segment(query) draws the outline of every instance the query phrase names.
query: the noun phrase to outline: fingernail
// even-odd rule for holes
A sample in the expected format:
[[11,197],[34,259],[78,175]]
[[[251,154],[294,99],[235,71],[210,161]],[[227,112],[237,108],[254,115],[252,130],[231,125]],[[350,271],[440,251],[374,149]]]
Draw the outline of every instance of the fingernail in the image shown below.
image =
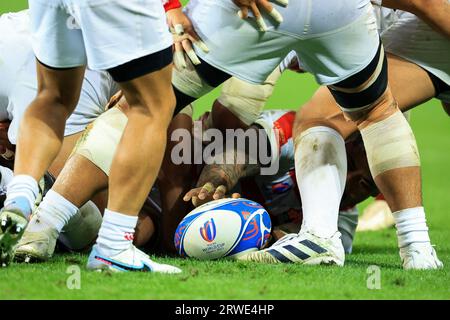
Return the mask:
[[273,9],[270,13],[269,13],[272,18],[278,23],[281,24],[283,22],[283,18],[281,14],[280,15],[279,11],[274,8]]
[[238,16],[242,19],[244,19],[244,16],[242,10],[239,10],[237,13]]
[[208,53],[209,53],[210,50],[209,49],[203,41],[199,40],[200,41],[196,41],[195,43],[203,52]]
[[284,6],[287,6],[289,2],[288,0],[275,0],[276,2]]
[[201,64],[201,63],[196,54],[194,50],[190,50],[186,52],[188,56],[194,65],[198,65]]
[[261,17],[260,17],[256,19],[256,22],[259,27],[259,30],[263,32],[267,31],[267,26],[263,18]]

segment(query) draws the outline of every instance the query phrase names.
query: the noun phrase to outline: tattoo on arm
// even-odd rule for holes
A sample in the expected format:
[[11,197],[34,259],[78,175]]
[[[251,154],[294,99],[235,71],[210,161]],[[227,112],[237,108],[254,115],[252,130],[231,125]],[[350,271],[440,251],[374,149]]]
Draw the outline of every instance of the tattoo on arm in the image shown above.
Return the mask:
[[[250,161],[251,157],[248,153],[249,148],[246,147],[245,150],[238,150],[236,145],[233,151],[233,163],[215,164],[211,164],[204,167],[197,184],[197,188],[203,186],[205,183],[210,182],[214,184],[214,186],[225,185],[228,191],[232,189],[238,182],[241,178],[258,175],[262,166],[256,161]],[[227,156],[227,151],[225,147],[223,154],[220,158],[225,159],[229,159]],[[240,159],[245,159],[244,163],[240,163]]]

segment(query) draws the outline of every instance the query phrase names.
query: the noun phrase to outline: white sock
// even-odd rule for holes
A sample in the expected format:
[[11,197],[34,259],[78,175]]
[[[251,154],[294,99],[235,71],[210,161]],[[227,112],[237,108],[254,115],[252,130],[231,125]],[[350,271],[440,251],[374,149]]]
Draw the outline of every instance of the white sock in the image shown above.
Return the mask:
[[28,175],[15,175],[7,187],[7,197],[5,201],[5,206],[11,206],[19,208],[25,215],[27,217],[29,217],[35,204],[36,199],[39,192],[38,182],[32,177]]
[[77,214],[78,210],[77,206],[73,204],[58,193],[53,190],[49,190],[43,200],[39,206],[36,218],[42,223],[35,223],[35,220],[32,220],[27,230],[33,232],[37,232],[41,231],[45,227],[51,227],[55,228],[60,232],[70,219]]
[[335,234],[338,229],[337,225],[340,203],[345,186],[347,171],[347,164],[345,144],[344,140],[338,132],[330,128],[321,126],[308,129],[295,139],[295,162],[296,176],[302,200],[303,214],[303,222],[301,231],[307,231],[317,236],[327,238]]
[[137,216],[131,216],[105,209],[105,211],[97,240],[99,252],[105,255],[110,256],[117,254],[122,251],[128,249],[132,243],[138,218]]
[[7,185],[12,181],[13,177],[13,171],[10,169],[6,167],[0,166],[0,173],[1,177],[0,184],[0,189],[2,189],[6,190]]
[[398,240],[398,244],[400,248],[407,246],[412,243],[420,242],[423,243],[430,243],[430,240],[427,227],[424,209],[423,207],[416,207],[398,211],[393,213],[393,216],[396,224]]

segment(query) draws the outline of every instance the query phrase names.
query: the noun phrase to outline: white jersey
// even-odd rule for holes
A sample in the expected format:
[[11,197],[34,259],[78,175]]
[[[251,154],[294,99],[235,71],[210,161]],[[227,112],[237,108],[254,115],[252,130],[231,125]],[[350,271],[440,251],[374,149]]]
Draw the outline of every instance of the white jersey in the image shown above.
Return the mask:
[[375,5],[374,3],[373,8],[377,22],[378,30],[380,34],[386,30],[398,19],[397,12],[396,10],[387,8],[380,5]]
[[[0,120],[11,120],[8,136],[11,143],[16,144],[19,125],[25,110],[37,94],[36,62],[31,45],[31,35],[28,27],[29,23],[28,10],[0,16],[0,29],[3,33],[0,42]],[[106,72],[101,72],[86,70],[79,101],[75,110],[66,122],[65,135],[71,135],[83,131],[86,126],[102,113],[112,95],[119,90],[117,85]]]
[[431,28],[430,26],[411,13],[397,10],[396,13],[397,17],[393,23],[382,33],[382,38],[386,51],[416,64],[428,71],[450,86],[450,42],[447,38]]
[[262,83],[292,50],[296,51],[305,69],[315,75],[317,81],[322,84],[332,84],[343,80],[358,72],[368,65],[377,52],[379,41],[375,17],[369,0],[341,0],[337,1],[321,0],[292,0],[286,8],[274,3],[273,4],[285,19],[279,26],[269,18],[264,17],[269,29],[264,33],[256,31],[254,19],[241,20],[237,15],[239,9],[231,0],[190,0],[185,9],[186,14],[190,17],[198,34],[211,50],[206,54],[196,47],[196,53],[209,64],[233,76],[252,83]]

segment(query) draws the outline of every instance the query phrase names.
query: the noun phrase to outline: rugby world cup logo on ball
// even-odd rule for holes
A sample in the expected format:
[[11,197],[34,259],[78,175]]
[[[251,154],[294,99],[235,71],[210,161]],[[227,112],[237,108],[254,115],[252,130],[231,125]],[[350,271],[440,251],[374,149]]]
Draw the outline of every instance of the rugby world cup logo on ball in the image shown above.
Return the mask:
[[218,259],[223,257],[236,258],[243,254],[263,248],[267,243],[270,236],[271,228],[271,223],[269,215],[265,209],[259,204],[253,201],[241,198],[239,199],[224,199],[212,201],[191,211],[181,222],[178,227],[174,239],[177,250],[181,256],[189,257],[206,260]]
[[206,222],[200,229],[200,233],[202,238],[206,241],[210,243],[211,242],[215,239],[216,233],[216,227],[213,219],[210,219],[212,220]]

